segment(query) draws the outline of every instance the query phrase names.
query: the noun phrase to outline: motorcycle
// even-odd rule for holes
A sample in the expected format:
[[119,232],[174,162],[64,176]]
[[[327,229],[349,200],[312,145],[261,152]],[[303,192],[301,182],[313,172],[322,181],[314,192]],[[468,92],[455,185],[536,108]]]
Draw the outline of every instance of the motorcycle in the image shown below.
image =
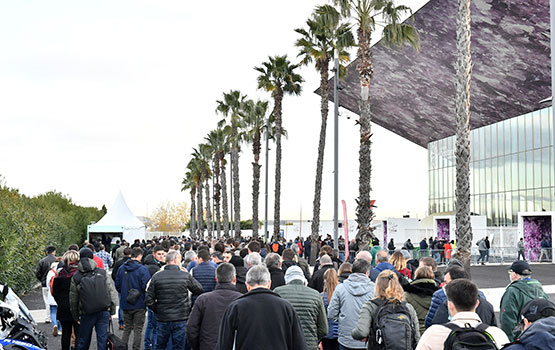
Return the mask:
[[0,284],[0,350],[41,350],[47,348],[47,339],[44,333],[39,330],[36,323],[27,307],[15,293],[6,285]]

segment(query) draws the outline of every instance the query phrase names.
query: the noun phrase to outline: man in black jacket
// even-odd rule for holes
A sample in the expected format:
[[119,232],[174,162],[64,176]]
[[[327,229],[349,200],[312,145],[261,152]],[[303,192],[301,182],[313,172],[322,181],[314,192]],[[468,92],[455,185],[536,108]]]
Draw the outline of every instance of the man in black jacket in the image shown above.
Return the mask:
[[155,347],[156,350],[165,350],[171,337],[172,349],[182,349],[186,341],[185,331],[191,308],[191,304],[188,293],[190,291],[197,296],[203,292],[202,287],[190,274],[180,269],[181,259],[181,255],[179,251],[169,251],[166,256],[166,267],[152,277],[148,288],[145,300],[146,306],[155,312],[158,324]]
[[321,293],[324,287],[324,273],[329,269],[334,268],[332,260],[329,255],[323,255],[320,259],[321,268],[313,274],[312,278],[309,283],[308,286],[316,290]]
[[[148,269],[151,277],[160,270],[164,263],[166,259],[166,253],[164,249],[161,245],[156,245],[152,250],[152,254],[147,255],[147,256],[144,260],[144,264]],[[156,317],[153,311],[149,308],[147,308],[147,322],[145,330],[144,341],[144,350],[150,350],[153,348],[153,344],[155,344],[156,334]]]
[[45,305],[46,313],[45,323],[50,323],[50,306],[48,302],[48,295],[49,291],[46,285],[46,279],[47,275],[51,268],[52,263],[56,262],[56,247],[52,246],[48,246],[45,250],[47,255],[39,261],[35,271],[35,275],[37,279],[41,282],[42,290],[42,294]]
[[264,266],[258,265],[248,270],[246,284],[249,292],[231,303],[224,314],[219,332],[218,342],[216,349],[222,350],[243,349],[288,350],[307,350],[306,344],[301,326],[296,313],[291,304],[269,289],[271,283],[269,270]]
[[194,305],[187,323],[187,341],[193,350],[211,350],[216,349],[217,341],[218,340],[215,336],[219,330],[222,317],[230,303],[242,295],[235,287],[236,279],[235,268],[232,264],[226,263],[221,263],[216,270],[216,278],[217,284],[214,291],[200,295]]

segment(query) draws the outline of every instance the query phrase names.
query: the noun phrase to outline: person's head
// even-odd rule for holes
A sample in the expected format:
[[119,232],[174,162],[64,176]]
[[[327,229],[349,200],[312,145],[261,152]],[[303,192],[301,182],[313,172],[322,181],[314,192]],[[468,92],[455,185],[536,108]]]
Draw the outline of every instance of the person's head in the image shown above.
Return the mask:
[[328,265],[333,265],[331,257],[328,255],[324,255],[320,257],[320,265],[323,266]]
[[444,278],[445,282],[445,284],[448,284],[455,280],[460,279],[469,279],[469,274],[462,268],[458,266],[451,266],[445,270]]
[[68,250],[63,254],[62,258],[65,265],[68,266],[71,264],[74,264],[78,262],[80,258],[79,252],[76,250]]
[[101,250],[99,251],[104,251],[105,249],[105,247],[102,243],[99,248]]
[[459,312],[474,312],[478,304],[478,289],[474,283],[467,279],[462,278],[460,279],[453,280],[445,286],[445,292],[447,296],[448,304],[448,309],[451,316],[455,316]]
[[274,253],[270,253],[266,255],[265,262],[266,266],[268,269],[273,268],[281,268],[281,258],[278,254]]
[[422,257],[419,261],[419,267],[424,266],[428,266],[433,269],[431,270],[434,272],[438,271],[437,270],[437,263],[435,259],[430,257]]
[[321,247],[319,255],[320,255],[321,258],[323,255],[327,255],[331,257],[333,256],[333,250],[329,245],[325,245]]
[[247,258],[247,264],[249,268],[253,267],[254,266],[261,265],[262,263],[262,259],[259,253],[255,252],[253,252],[249,254]]
[[254,266],[247,271],[246,278],[246,286],[248,291],[253,289],[260,288],[269,289],[271,285],[271,281],[270,274],[268,270],[265,266],[261,265],[256,265],[258,266]]
[[335,289],[338,284],[338,273],[334,270],[336,269],[328,269],[324,274],[324,288],[323,290],[327,295],[328,304],[330,302],[333,295]]
[[529,277],[532,273],[530,266],[526,261],[522,260],[518,260],[514,262],[513,262],[511,266],[508,271],[509,275],[509,278],[511,282],[519,280],[519,279]]
[[183,257],[184,262],[188,264],[189,263],[192,261],[197,261],[197,254],[195,251],[191,250],[190,251],[186,251]]
[[300,249],[298,245],[297,244],[293,244],[290,249],[292,249],[295,254],[295,255],[299,255]]
[[371,265],[372,261],[372,256],[370,252],[365,250],[361,250],[363,251],[358,252],[355,258],[355,260],[357,260],[362,259],[368,261]]
[[248,252],[249,254],[253,252],[261,253],[260,252],[260,243],[256,241],[251,241],[247,246]]
[[376,253],[376,260],[377,264],[381,263],[388,262],[388,260],[389,256],[387,251],[382,249]]
[[130,257],[132,250],[132,248],[126,247],[123,251],[123,255],[127,257]]
[[212,261],[217,264],[224,262],[223,258],[223,254],[219,251],[214,251],[211,255]]
[[525,304],[520,313],[521,315],[523,329],[527,328],[534,322],[540,319],[548,317],[555,316],[555,304],[548,300],[542,298],[538,298],[532,300]]
[[132,248],[132,251],[130,256],[132,260],[141,261],[143,255],[143,251],[141,248],[137,247],[136,248]]
[[152,254],[155,260],[159,261],[160,262],[164,262],[165,260],[166,253],[164,249],[161,245],[155,245],[153,249]]
[[235,268],[232,264],[226,263],[220,263],[216,269],[216,273],[215,276],[217,283],[231,283],[235,284],[236,282],[236,272]]
[[87,258],[92,260],[93,259],[94,259],[93,251],[90,249],[86,247],[83,247],[79,252],[80,260],[86,259]]
[[89,243],[85,246],[88,248],[94,253],[96,250],[95,246],[91,243]]
[[78,252],[79,250],[79,246],[76,244],[71,244],[69,245],[67,250],[73,250]]
[[429,266],[421,266],[423,267],[418,267],[415,272],[414,279],[414,280],[423,279],[434,279],[434,274],[432,270]]
[[[286,284],[290,284],[292,281],[296,280],[301,281],[305,286],[307,283],[307,281],[302,270],[299,266],[290,266],[287,270],[284,276],[284,277]],[[332,270],[334,269],[329,269]]]
[[340,265],[340,266],[337,273],[339,274],[337,275],[345,274],[343,273],[348,273],[348,274],[352,273],[352,264],[348,263],[350,262],[345,262]]
[[394,266],[397,271],[399,271],[405,268],[406,268],[406,261],[403,255],[400,251],[397,251],[393,253],[389,259],[389,263],[390,263]]
[[179,266],[181,263],[181,256],[180,252],[174,250],[170,250],[166,255],[166,264],[169,265],[175,265]]
[[391,270],[383,270],[378,276],[376,280],[375,286],[374,297],[386,300],[394,300],[400,302],[404,300],[404,292],[398,280],[398,278],[395,272]]
[[[293,261],[293,260],[296,255],[293,249],[289,248],[288,248],[284,250],[283,249],[282,256],[283,261]],[[297,245],[293,245],[292,247],[296,246]],[[298,246],[297,247],[298,249]]]
[[51,254],[55,255],[56,253],[56,247],[51,245],[45,248],[45,250],[47,254]]
[[368,275],[371,265],[368,261],[361,259],[354,261],[352,265],[352,273],[359,273]]
[[224,244],[218,241],[214,244],[214,251],[217,251],[223,253],[225,251],[225,247]]
[[210,255],[209,250],[203,249],[199,249],[197,254],[199,259],[201,260],[201,264],[202,263],[210,261]]
[[229,263],[231,258],[232,258],[233,254],[231,251],[225,251],[223,254],[223,261],[227,263]]

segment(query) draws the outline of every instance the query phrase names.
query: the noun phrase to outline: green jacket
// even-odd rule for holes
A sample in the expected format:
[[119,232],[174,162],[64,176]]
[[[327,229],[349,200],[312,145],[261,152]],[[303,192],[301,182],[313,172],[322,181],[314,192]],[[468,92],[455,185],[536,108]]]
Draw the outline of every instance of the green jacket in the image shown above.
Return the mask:
[[305,286],[303,282],[299,280],[292,280],[289,284],[275,288],[273,291],[291,303],[297,314],[302,327],[305,339],[307,345],[307,349],[314,350],[318,349],[318,341],[328,334],[328,322],[322,298],[316,290]]
[[439,289],[433,279],[419,279],[413,281],[405,287],[405,298],[407,302],[412,305],[415,310],[418,317],[420,329],[419,330],[421,334],[425,331],[425,321],[432,299],[433,293]]
[[520,312],[524,305],[534,299],[539,298],[550,299],[544,291],[541,284],[537,280],[530,278],[523,278],[509,284],[501,300],[500,309],[500,318],[501,328],[507,335],[511,342],[517,339],[520,332],[513,332],[514,329],[520,321]]
[[[74,319],[79,320],[82,313],[81,305],[79,295],[80,291],[80,287],[75,282],[73,278],[72,278],[70,286],[70,293],[69,297],[70,307],[71,312]],[[113,284],[113,281],[111,277],[107,275],[106,282],[106,286],[111,299],[111,303],[110,310],[111,315],[115,315],[116,311],[116,306],[118,298],[116,289]],[[93,270],[96,268],[96,264],[93,259],[89,259],[90,269]],[[85,273],[85,269],[81,261],[80,261],[78,265],[78,269],[81,273]]]

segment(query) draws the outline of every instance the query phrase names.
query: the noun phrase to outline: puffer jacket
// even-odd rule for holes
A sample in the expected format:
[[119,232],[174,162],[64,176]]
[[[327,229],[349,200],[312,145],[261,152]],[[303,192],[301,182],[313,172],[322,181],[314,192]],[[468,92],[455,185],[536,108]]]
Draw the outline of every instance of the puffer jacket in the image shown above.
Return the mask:
[[419,325],[420,329],[419,330],[421,334],[426,330],[425,323],[425,319],[432,300],[432,295],[439,289],[433,279],[417,279],[405,287],[405,299],[415,310],[418,317]]
[[[363,306],[360,312],[360,315],[356,327],[352,331],[352,337],[355,339],[363,339],[368,338],[372,324],[372,316],[378,308],[377,304],[371,301],[367,301]],[[418,317],[414,308],[409,303],[405,303],[409,312],[411,324],[414,336],[415,344],[416,345],[420,338],[419,326]],[[378,303],[384,303],[384,299],[376,299]]]
[[520,320],[519,317],[520,311],[525,304],[533,299],[539,298],[550,299],[544,291],[539,281],[528,277],[517,280],[508,285],[505,292],[502,297],[500,305],[500,320],[501,328],[508,336],[510,341],[514,341],[519,334],[514,332],[514,328]]
[[370,274],[370,278],[374,283],[380,273],[386,270],[390,270],[396,272],[397,274],[397,272],[394,266],[388,262],[381,262],[383,263],[379,263],[376,267],[371,270]]
[[366,349],[366,343],[353,339],[351,335],[352,330],[356,327],[360,311],[365,302],[373,298],[375,285],[365,274],[357,273],[353,273],[342,283],[337,286],[334,292],[328,308],[328,317],[338,322],[339,326],[338,329],[339,333],[338,340],[340,344],[347,348]]
[[540,319],[532,323],[532,325],[521,333],[520,338],[511,344],[506,345],[503,349],[506,350],[541,350],[552,349],[555,342],[555,316]]
[[[488,325],[497,327],[497,322],[493,306],[492,304],[488,302],[482,292],[479,291],[479,304],[475,311],[478,315],[483,323]],[[447,300],[444,300],[438,308],[432,321],[432,325],[437,324],[444,324],[449,322],[449,313],[447,304]]]
[[302,327],[306,343],[308,349],[314,350],[318,349],[318,341],[328,334],[328,324],[326,314],[324,307],[323,301],[319,293],[313,289],[305,286],[303,282],[299,280],[292,280],[289,284],[277,287],[274,291],[284,299],[288,300],[293,306],[296,312]]
[[150,281],[145,299],[145,303],[147,307],[153,310],[156,314],[157,321],[162,322],[170,322],[187,320],[191,309],[191,303],[188,293],[190,291],[196,295],[202,294],[203,289],[199,282],[194,279],[190,274],[182,270],[176,265],[166,265],[164,269],[154,274]]
[[438,290],[432,295],[431,303],[429,309],[425,318],[425,328],[427,328],[431,325],[435,315],[441,303],[447,299],[444,289],[445,288],[442,288]]
[[[190,273],[198,282],[202,285],[203,293],[205,293],[213,291],[216,285],[215,274],[216,268],[209,262],[202,262],[192,269]],[[193,305],[196,300],[197,296],[193,296],[192,299]]]

